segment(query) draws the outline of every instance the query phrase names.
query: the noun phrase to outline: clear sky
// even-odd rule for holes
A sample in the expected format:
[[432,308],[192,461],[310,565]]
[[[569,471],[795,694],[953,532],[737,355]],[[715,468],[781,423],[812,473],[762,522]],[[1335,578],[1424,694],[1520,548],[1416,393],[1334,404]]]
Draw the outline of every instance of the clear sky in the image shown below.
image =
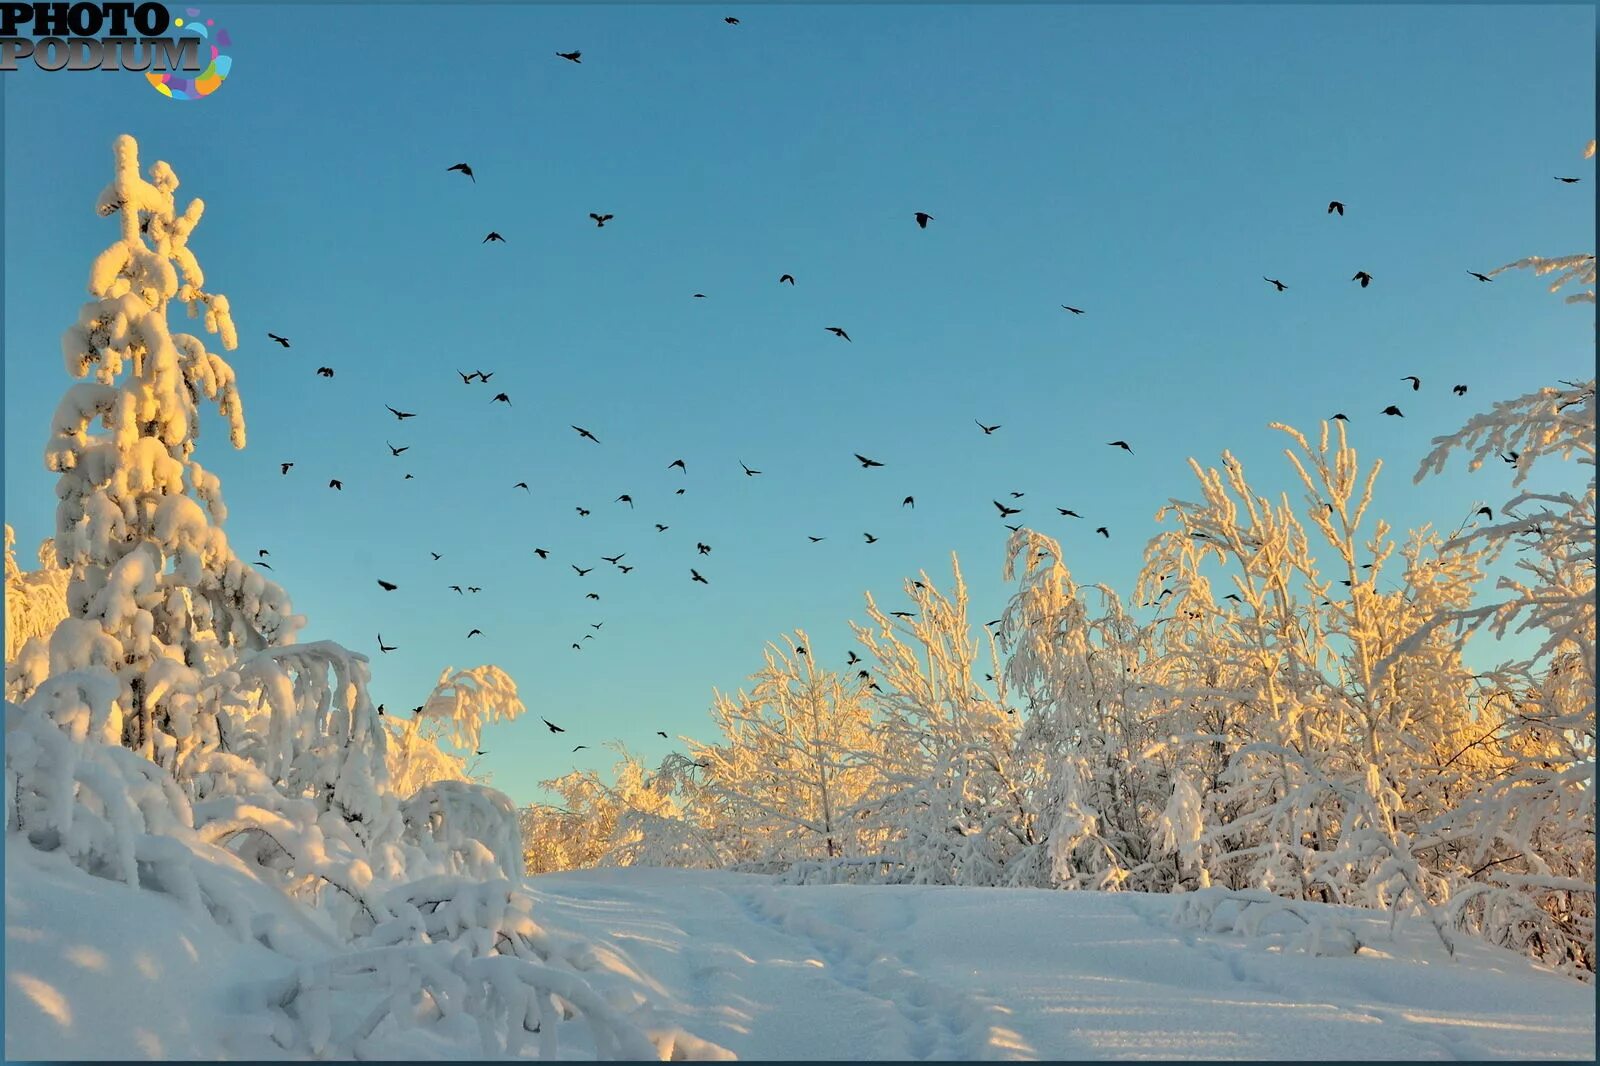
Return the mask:
[[[1509,497],[1505,468],[1410,482],[1429,441],[1496,401],[1593,371],[1593,308],[1565,306],[1526,271],[1484,285],[1467,276],[1523,257],[1593,251],[1594,18],[1592,6],[378,6],[317,4],[208,7],[233,36],[234,72],[210,99],[178,104],[126,73],[5,74],[5,512],[26,555],[53,528],[53,478],[41,465],[49,415],[67,383],[58,341],[84,299],[89,262],[117,233],[92,207],[111,174],[111,140],[126,131],[209,206],[192,243],[212,289],[229,295],[242,341],[234,354],[250,432],[242,453],[210,417],[196,457],[221,476],[236,550],[269,559],[315,639],[332,638],[373,656],[374,697],[398,709],[421,703],[443,667],[497,663],[517,680],[531,715],[485,733],[483,768],[519,803],[571,766],[610,767],[613,736],[652,762],[672,746],[653,731],[708,738],[712,687],[737,688],[773,639],[804,626],[822,663],[841,666],[867,590],[898,610],[902,579],[924,569],[942,584],[959,553],[978,622],[999,614],[1005,529],[990,501],[1024,491],[1022,520],[1062,539],[1074,577],[1130,590],[1159,505],[1196,494],[1185,460],[1232,450],[1261,489],[1301,495],[1271,420],[1316,433],[1318,420],[1345,410],[1361,455],[1386,460],[1376,510],[1397,526],[1454,525],[1477,505]],[[627,575],[598,560],[621,551]],[[420,415],[398,424],[385,403]],[[490,386],[455,375],[491,370]],[[446,167],[471,163],[476,184]]]

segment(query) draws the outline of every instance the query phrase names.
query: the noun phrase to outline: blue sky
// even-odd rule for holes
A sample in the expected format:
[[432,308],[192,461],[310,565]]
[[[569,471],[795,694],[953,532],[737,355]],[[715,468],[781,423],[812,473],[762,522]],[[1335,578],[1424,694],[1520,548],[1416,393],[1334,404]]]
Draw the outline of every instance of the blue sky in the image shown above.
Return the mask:
[[[236,453],[210,418],[197,457],[222,477],[233,543],[247,557],[263,546],[309,630],[374,656],[374,697],[396,708],[420,703],[443,667],[498,663],[519,682],[530,717],[487,732],[482,767],[518,802],[572,766],[610,766],[600,742],[617,736],[652,762],[671,747],[654,730],[708,738],[710,696],[759,668],[763,643],[804,626],[822,663],[841,666],[867,589],[898,610],[902,578],[962,561],[977,622],[1000,614],[1003,529],[990,500],[1025,491],[1023,519],[1062,539],[1074,577],[1130,591],[1158,507],[1195,494],[1185,459],[1234,451],[1260,489],[1300,493],[1271,420],[1315,434],[1318,420],[1345,410],[1360,454],[1385,459],[1376,512],[1400,527],[1453,525],[1478,504],[1509,497],[1505,469],[1410,481],[1431,440],[1498,400],[1593,371],[1593,309],[1565,306],[1525,271],[1483,285],[1466,276],[1522,257],[1593,250],[1594,166],[1579,155],[1595,129],[1593,7],[746,6],[216,6],[205,10],[233,33],[234,72],[215,96],[186,105],[161,98],[132,73],[5,75],[5,514],[28,553],[53,524],[53,479],[41,466],[48,417],[66,384],[58,338],[77,313],[91,260],[116,234],[93,210],[119,132],[139,138],[144,164],[164,158],[209,209],[190,246],[234,309],[250,445]],[[462,386],[456,369],[494,371],[492,385]],[[620,551],[638,568],[625,576],[597,560]],[[477,184],[445,170],[468,160]],[[399,425],[383,405],[421,413]],[[862,471],[854,451],[887,464]]]

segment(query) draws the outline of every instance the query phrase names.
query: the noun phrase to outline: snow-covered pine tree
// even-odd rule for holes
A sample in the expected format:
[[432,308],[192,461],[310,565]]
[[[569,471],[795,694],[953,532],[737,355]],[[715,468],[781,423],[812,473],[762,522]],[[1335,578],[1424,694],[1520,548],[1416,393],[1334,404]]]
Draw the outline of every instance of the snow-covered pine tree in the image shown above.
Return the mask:
[[38,552],[39,570],[23,571],[16,562],[14,529],[5,524],[5,697],[13,702],[25,699],[49,674],[48,639],[60,621],[66,617],[66,588],[71,573],[57,565],[53,538],[45,541]]

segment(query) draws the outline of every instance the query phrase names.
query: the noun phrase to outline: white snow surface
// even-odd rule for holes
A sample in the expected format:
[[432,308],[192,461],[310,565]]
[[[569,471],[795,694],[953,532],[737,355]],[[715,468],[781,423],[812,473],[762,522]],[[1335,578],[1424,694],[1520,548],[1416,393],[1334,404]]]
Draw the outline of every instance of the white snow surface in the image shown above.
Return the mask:
[[[615,867],[544,875],[528,882],[540,923],[593,944],[585,979],[610,1002],[640,1005],[637,1015],[666,1058],[1037,1060],[1132,1058],[1314,1059],[1595,1059],[1595,1005],[1592,987],[1543,969],[1517,954],[1464,938],[1451,960],[1424,920],[1403,920],[1392,939],[1385,914],[1296,903],[1296,911],[1353,932],[1363,946],[1353,955],[1314,955],[1305,951],[1304,921],[1278,909],[1245,933],[1236,901],[1216,903],[1207,922],[1182,918],[1216,897],[916,886],[784,885],[759,874]],[[196,918],[165,895],[89,876],[52,855],[7,842],[5,1054],[8,1059],[280,1058],[266,1018],[252,1015],[244,988],[288,973],[295,961]],[[446,1043],[395,1045],[391,1057],[457,1058]],[[302,953],[315,953],[317,931],[308,928]],[[584,1048],[563,1044],[563,1057],[586,1057]]]

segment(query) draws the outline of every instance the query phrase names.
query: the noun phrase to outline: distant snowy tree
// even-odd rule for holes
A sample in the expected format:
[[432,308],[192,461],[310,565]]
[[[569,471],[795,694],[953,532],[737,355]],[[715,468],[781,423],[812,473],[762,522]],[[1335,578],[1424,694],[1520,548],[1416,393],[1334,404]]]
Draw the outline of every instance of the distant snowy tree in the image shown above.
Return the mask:
[[48,637],[66,616],[66,590],[70,572],[57,565],[53,540],[46,540],[39,550],[39,570],[24,571],[17,565],[14,552],[15,533],[9,523],[5,527],[5,698],[15,701],[25,699],[48,674]]

